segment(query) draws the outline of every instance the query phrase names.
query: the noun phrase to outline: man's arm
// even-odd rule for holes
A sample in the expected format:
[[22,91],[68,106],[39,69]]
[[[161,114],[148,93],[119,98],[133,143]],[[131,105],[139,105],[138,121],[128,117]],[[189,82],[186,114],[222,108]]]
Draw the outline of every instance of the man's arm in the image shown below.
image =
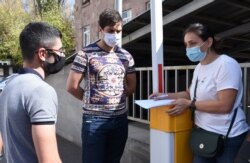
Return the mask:
[[129,73],[131,74],[127,74],[125,78],[125,93],[128,97],[129,96],[133,93],[135,92],[136,86],[136,73]]
[[55,125],[32,125],[32,136],[35,148],[39,163],[61,163],[61,160],[58,151],[56,138],[55,129]]
[[68,92],[78,99],[81,100],[83,99],[83,95],[84,91],[83,88],[80,87],[80,84],[84,76],[82,73],[78,73],[72,70],[71,69],[67,80],[66,88]]

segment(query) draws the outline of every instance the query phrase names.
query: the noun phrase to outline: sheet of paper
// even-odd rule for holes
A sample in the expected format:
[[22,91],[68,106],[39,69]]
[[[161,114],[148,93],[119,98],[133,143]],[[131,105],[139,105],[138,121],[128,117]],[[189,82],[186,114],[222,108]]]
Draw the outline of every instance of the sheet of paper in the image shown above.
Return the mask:
[[175,101],[173,100],[168,100],[170,99],[164,100],[157,100],[150,99],[146,100],[135,100],[135,104],[139,105],[140,106],[145,109],[149,109],[155,107],[170,105],[172,101]]

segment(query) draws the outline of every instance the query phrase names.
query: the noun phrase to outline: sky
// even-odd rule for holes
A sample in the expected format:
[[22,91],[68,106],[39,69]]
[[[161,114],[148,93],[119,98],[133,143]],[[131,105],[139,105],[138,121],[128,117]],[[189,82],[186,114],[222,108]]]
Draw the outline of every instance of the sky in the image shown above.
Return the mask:
[[68,0],[70,5],[72,6],[70,7],[73,7],[75,2],[75,0]]

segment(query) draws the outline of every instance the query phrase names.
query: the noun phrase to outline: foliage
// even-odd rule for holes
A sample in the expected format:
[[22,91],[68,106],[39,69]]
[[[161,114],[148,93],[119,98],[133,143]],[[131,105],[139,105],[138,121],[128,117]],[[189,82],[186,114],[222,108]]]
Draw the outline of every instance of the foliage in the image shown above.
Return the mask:
[[72,19],[68,18],[64,15],[63,15],[62,9],[56,2],[52,0],[48,6],[48,4],[44,6],[44,9],[41,16],[42,20],[43,21],[48,22],[59,29],[61,31],[62,31],[63,38],[62,39],[63,44],[66,50],[66,54],[67,56],[71,54],[71,53],[74,48],[74,41],[72,25]]
[[20,64],[21,54],[19,46],[19,35],[21,31],[28,22],[32,20],[31,16],[24,10],[21,1],[11,0],[2,0],[0,3],[0,59],[11,57],[19,64]]
[[[66,56],[71,54],[70,53],[74,48],[74,41],[72,25],[72,20],[68,15],[68,17],[63,13],[64,7],[62,4],[63,0],[59,0],[57,3],[55,0],[46,0],[48,1],[40,0],[40,2],[41,12],[37,13],[35,2],[39,0],[26,0],[26,3],[23,2],[23,0],[0,0],[0,59],[13,58],[17,65],[21,65],[22,61],[21,52],[19,46],[19,35],[24,26],[30,22],[35,21],[43,21],[55,26],[62,32],[63,36],[63,44],[66,49]],[[33,3],[29,3],[32,1]]]
[[35,11],[37,13],[41,16],[43,13],[43,12],[48,10],[48,6],[49,8],[51,4],[57,4],[59,6],[64,4],[64,0],[57,0],[59,1],[51,0],[29,0],[33,2]]

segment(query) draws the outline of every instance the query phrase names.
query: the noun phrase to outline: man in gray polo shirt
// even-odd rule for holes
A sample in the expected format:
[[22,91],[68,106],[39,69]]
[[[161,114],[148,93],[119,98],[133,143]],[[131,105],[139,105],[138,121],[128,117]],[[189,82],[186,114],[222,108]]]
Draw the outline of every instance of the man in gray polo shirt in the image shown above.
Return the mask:
[[8,163],[41,163],[45,162],[56,163],[61,163],[61,161],[58,153],[55,130],[55,125],[57,118],[58,101],[56,93],[54,89],[44,81],[46,74],[55,73],[62,69],[65,59],[64,53],[62,49],[61,35],[60,31],[46,23],[37,23],[29,23],[23,30],[20,35],[20,46],[22,51],[23,63],[23,69],[16,75],[10,78],[0,96],[0,128],[2,135],[4,144],[5,154]]

